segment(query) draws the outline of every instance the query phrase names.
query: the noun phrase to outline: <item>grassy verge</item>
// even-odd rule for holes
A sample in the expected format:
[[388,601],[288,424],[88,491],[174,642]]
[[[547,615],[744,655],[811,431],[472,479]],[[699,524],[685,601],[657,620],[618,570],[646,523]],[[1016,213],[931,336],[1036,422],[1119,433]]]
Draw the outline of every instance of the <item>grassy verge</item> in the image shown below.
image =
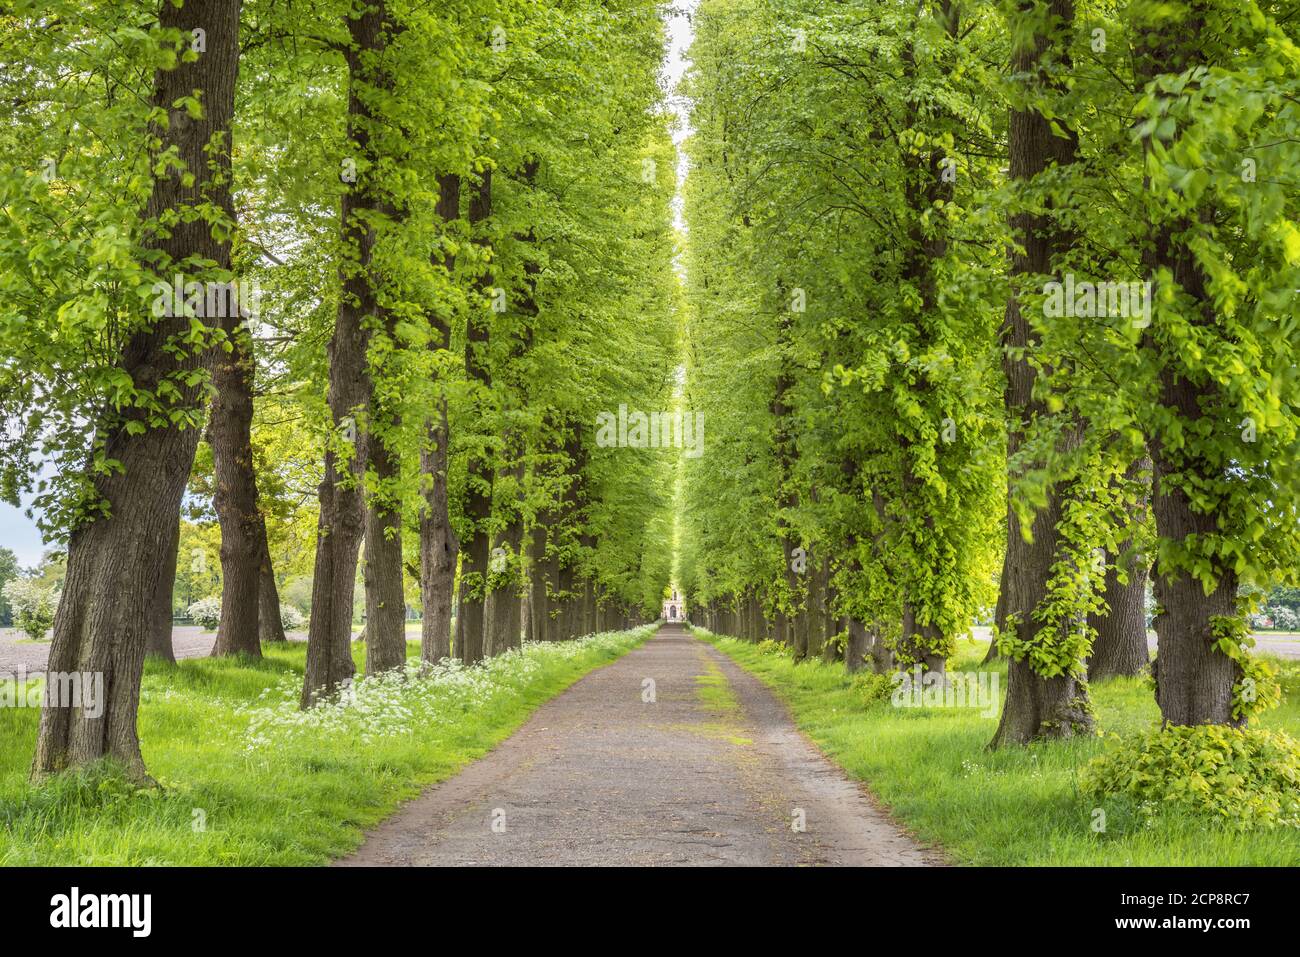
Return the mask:
[[[140,731],[145,762],[162,788],[138,790],[107,768],[59,777],[38,788],[26,781],[40,712],[34,708],[0,707],[0,865],[298,865],[323,863],[358,846],[363,832],[425,786],[448,777],[512,733],[536,707],[590,671],[626,653],[654,630],[648,627],[569,642],[535,644],[472,669],[441,669],[430,677],[394,676],[357,682],[352,700],[302,713],[296,709],[306,649],[300,642],[268,648],[262,661],[194,659],[172,666],[149,663],[143,682]],[[418,655],[418,644],[411,643],[407,655]]]
[[[941,845],[955,862],[982,865],[1300,865],[1300,828],[1278,828],[1244,833],[1217,824],[1208,818],[1118,798],[1098,802],[1078,792],[1077,770],[1106,746],[1101,737],[992,752],[984,750],[998,722],[974,709],[893,707],[888,699],[868,704],[852,686],[841,664],[795,663],[786,655],[761,653],[756,645],[696,629],[696,633],[763,680],[787,702],[798,725],[850,774],[866,782],[897,818],[923,840]],[[1101,731],[1121,733],[1152,728],[1159,716],[1150,690],[1143,679],[1116,679],[1091,686]],[[1276,660],[1284,688],[1283,703],[1265,715],[1260,724],[1300,737],[1300,662]],[[964,643],[951,669],[977,671],[987,645]],[[1105,812],[1105,831],[1093,831],[1097,806]],[[996,667],[1001,695],[1005,693],[1005,664]]]

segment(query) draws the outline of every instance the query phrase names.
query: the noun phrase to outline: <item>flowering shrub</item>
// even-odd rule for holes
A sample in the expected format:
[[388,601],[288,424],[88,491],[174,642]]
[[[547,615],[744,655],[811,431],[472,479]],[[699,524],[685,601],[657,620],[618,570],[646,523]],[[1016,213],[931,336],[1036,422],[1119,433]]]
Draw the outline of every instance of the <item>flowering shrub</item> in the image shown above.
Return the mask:
[[1300,628],[1300,615],[1288,607],[1278,605],[1267,608],[1267,613],[1272,619],[1275,628],[1287,631],[1294,631]]
[[61,594],[56,588],[31,578],[15,578],[4,584],[3,592],[13,612],[14,624],[32,639],[41,641],[52,625]]
[[286,604],[280,604],[280,615],[282,628],[287,631],[301,628],[306,623],[306,618],[300,610],[294,606]]
[[215,630],[219,625],[221,613],[221,599],[215,595],[192,603],[187,610],[188,616],[198,625],[205,630]]
[[616,657],[655,629],[653,625],[627,631],[602,633],[566,642],[533,642],[470,667],[450,658],[431,668],[416,660],[408,661],[404,669],[356,679],[336,698],[305,711],[299,710],[300,680],[289,674],[274,687],[264,689],[256,702],[235,709],[248,718],[246,749],[252,751],[278,748],[295,739],[317,740],[322,736],[337,736],[363,745],[387,737],[413,734],[453,712],[490,707],[495,699],[519,695],[545,663],[574,658],[595,650]]

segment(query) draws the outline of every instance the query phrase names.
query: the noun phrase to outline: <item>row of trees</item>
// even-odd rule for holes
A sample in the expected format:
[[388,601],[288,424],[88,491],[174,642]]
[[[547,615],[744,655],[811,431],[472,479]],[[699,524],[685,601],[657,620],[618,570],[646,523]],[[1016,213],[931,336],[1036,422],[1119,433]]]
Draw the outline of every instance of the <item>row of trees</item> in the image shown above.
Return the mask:
[[709,454],[687,464],[680,580],[710,627],[754,637],[771,634],[805,657],[841,634],[850,668],[907,666],[939,672],[974,618],[995,618],[998,651],[1009,659],[1009,689],[995,745],[1066,736],[1093,728],[1086,679],[1145,667],[1144,586],[1154,581],[1157,699],[1165,722],[1239,724],[1277,696],[1266,668],[1247,653],[1252,590],[1293,578],[1300,561],[1300,407],[1296,407],[1300,213],[1300,26],[1292,4],[1233,0],[921,0],[915,1],[703,0],[688,87],[695,102],[688,185],[688,400],[710,423]]
[[328,699],[352,678],[353,582],[363,569],[367,674],[405,666],[405,595],[414,589],[423,608],[422,659],[477,661],[517,646],[525,633],[540,640],[567,638],[653,615],[668,568],[668,475],[659,457],[597,447],[593,427],[603,409],[666,407],[672,394],[680,294],[672,266],[673,154],[657,81],[663,26],[650,0],[471,0],[433,5],[405,0],[55,2],[0,6],[0,154],[0,328],[5,436],[0,452],[0,491],[11,500],[32,492],[47,535],[67,542],[67,574],[48,663],[52,671],[103,671],[108,704],[100,717],[58,702],[43,710],[33,771],[40,775],[108,756],[145,778],[135,723],[145,651],[169,655],[170,616],[181,510],[209,497],[220,528],[221,613],[214,654],[259,654],[259,640],[282,638],[273,556],[314,555],[303,707]]

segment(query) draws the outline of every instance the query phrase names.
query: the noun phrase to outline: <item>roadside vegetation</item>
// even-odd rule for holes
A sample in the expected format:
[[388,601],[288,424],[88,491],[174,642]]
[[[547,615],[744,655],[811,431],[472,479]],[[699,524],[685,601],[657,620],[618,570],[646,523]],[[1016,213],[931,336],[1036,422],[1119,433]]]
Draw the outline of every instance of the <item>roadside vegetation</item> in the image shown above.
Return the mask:
[[[472,667],[444,664],[421,676],[418,642],[409,642],[407,670],[356,680],[347,696],[304,712],[297,709],[306,645],[292,641],[267,648],[260,660],[243,657],[148,663],[143,680],[140,719],[142,748],[159,788],[137,786],[109,759],[33,786],[27,778],[40,710],[26,707],[0,707],[0,865],[311,865],[344,855],[361,843],[362,833],[428,785],[447,778],[518,729],[536,707],[590,671],[615,659],[646,639],[652,626],[561,642],[529,643]],[[359,644],[353,649],[359,665],[364,651]]]
[[[999,717],[976,708],[896,707],[891,704],[891,683],[874,674],[848,676],[842,663],[813,660],[796,663],[786,649],[712,634],[698,627],[694,632],[767,683],[787,703],[798,726],[851,775],[867,784],[898,821],[924,842],[938,843],[950,859],[959,864],[1085,866],[1097,865],[1300,866],[1300,820],[1273,826],[1242,828],[1236,818],[1180,809],[1174,804],[1114,794],[1098,797],[1085,792],[1081,776],[1089,762],[1116,749],[1115,736],[1136,735],[1158,727],[1159,712],[1146,677],[1121,677],[1091,684],[1098,734],[1063,740],[1045,740],[1023,748],[990,750],[985,747]],[[1300,736],[1300,662],[1274,660],[1283,690],[1282,702],[1260,719],[1259,727]],[[999,676],[999,690],[1005,692],[1006,663],[980,664],[988,647],[982,643],[961,642],[949,668],[954,674],[984,671]]]

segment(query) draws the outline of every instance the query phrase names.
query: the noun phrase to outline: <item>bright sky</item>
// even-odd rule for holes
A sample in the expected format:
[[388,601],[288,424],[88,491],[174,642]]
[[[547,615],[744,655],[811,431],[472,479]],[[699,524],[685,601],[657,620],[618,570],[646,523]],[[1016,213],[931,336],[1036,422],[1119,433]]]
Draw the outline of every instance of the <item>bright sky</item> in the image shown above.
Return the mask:
[[[677,167],[677,190],[672,202],[674,226],[681,233],[685,234],[684,207],[682,191],[688,169],[687,157],[681,147],[690,132],[688,100],[676,93],[676,86],[691,63],[686,55],[693,38],[693,27],[690,17],[695,11],[698,0],[682,0],[677,4],[667,9],[668,44],[664,60],[664,82],[669,107],[676,118],[673,139],[678,148]],[[675,266],[679,274],[683,273],[684,265],[677,259]]]
[[17,509],[7,504],[0,503],[0,546],[6,547],[14,552],[20,565],[25,567],[37,565],[45,547],[40,534],[33,522],[24,515],[21,509]]

